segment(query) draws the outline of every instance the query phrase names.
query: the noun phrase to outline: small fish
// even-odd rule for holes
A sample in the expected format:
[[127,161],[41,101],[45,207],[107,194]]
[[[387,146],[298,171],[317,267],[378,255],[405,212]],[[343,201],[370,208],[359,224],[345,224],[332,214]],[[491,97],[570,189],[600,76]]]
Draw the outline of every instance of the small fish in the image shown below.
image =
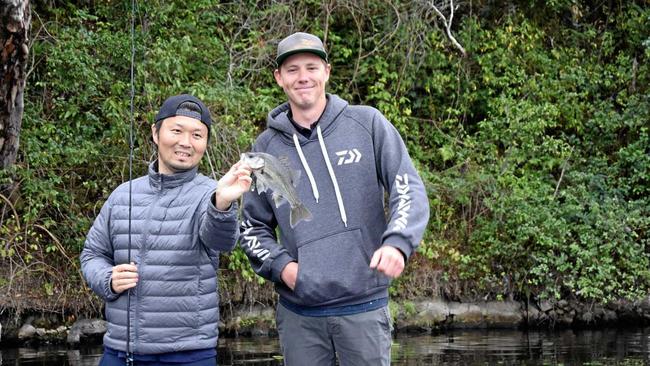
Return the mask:
[[294,188],[300,176],[300,171],[296,171],[289,168],[288,163],[269,154],[256,152],[241,153],[241,160],[252,168],[255,179],[254,186],[259,195],[269,189],[273,191],[272,197],[276,207],[281,206],[283,197],[290,205],[290,224],[293,229],[301,220],[310,221],[313,215],[310,212],[299,199]]

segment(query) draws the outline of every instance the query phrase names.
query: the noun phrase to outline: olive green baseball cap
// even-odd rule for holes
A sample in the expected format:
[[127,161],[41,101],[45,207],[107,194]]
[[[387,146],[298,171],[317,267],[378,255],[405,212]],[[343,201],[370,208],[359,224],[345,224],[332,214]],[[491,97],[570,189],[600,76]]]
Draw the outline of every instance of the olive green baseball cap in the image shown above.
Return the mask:
[[283,62],[290,56],[299,53],[307,52],[315,54],[327,62],[328,62],[327,55],[321,39],[314,35],[302,32],[297,32],[285,38],[278,44],[276,60],[277,67],[280,67]]

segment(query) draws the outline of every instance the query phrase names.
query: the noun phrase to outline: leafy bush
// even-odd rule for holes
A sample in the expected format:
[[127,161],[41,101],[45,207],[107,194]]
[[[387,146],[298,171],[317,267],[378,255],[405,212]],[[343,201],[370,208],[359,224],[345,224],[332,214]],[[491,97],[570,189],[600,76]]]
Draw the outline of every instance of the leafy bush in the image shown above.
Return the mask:
[[[135,176],[143,174],[154,153],[149,141],[152,118],[165,96],[181,92],[193,92],[210,106],[215,122],[210,149],[201,170],[217,177],[248,148],[265,123],[266,113],[285,98],[272,77],[275,47],[280,38],[295,30],[311,31],[326,40],[333,67],[329,90],[357,103],[376,105],[399,129],[427,185],[432,215],[424,241],[404,277],[394,283],[391,293],[396,296],[435,295],[430,283],[436,282],[438,294],[457,299],[521,297],[561,298],[570,297],[601,301],[646,295],[650,281],[648,247],[650,176],[649,100],[650,10],[641,2],[616,2],[597,6],[573,1],[495,2],[464,5],[458,10],[452,30],[469,55],[462,58],[440,28],[432,9],[424,2],[339,2],[335,4],[315,2],[200,2],[163,1],[138,2],[135,42]],[[0,233],[3,241],[0,285],[18,309],[36,297],[41,308],[96,312],[100,303],[89,299],[77,271],[77,257],[89,227],[108,194],[128,176],[130,37],[130,4],[101,1],[81,4],[35,4],[33,62],[29,78],[19,160],[14,168],[0,173],[0,181],[18,181],[18,191],[4,202]],[[273,302],[268,286],[257,283],[241,249],[222,260],[222,281],[235,301]]]

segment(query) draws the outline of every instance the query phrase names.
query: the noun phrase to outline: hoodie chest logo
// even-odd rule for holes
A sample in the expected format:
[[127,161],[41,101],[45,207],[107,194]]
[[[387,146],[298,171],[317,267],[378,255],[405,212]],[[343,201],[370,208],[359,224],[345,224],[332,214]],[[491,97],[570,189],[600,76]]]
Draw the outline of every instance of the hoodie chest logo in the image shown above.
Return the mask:
[[357,163],[361,160],[362,156],[362,154],[355,148],[354,148],[350,150],[342,150],[335,153],[339,158],[338,161],[337,165],[344,165],[348,164]]

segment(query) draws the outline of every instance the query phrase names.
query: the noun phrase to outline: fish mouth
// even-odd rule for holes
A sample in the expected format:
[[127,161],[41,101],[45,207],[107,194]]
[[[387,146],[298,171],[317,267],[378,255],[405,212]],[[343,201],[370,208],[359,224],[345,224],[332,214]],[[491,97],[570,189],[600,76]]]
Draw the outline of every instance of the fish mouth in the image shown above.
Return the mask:
[[248,165],[252,168],[250,169],[257,170],[262,170],[260,169],[264,168],[264,164],[262,163],[256,164],[252,163]]
[[246,153],[242,153],[240,156],[241,161],[248,165],[251,169],[256,170],[262,169],[264,166],[264,161],[254,156],[253,157],[249,157]]

